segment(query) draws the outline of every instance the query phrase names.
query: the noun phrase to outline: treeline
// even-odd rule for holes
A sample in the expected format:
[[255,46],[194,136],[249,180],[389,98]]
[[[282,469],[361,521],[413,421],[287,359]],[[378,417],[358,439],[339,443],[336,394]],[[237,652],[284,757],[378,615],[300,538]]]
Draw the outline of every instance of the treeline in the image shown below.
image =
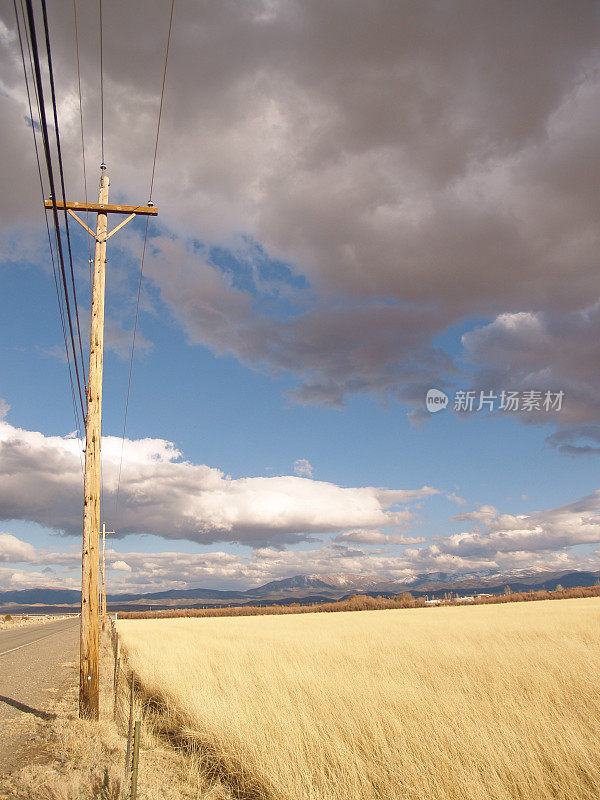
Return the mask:
[[[424,597],[417,598],[408,592],[392,597],[373,597],[366,595],[355,595],[345,600],[311,605],[289,604],[290,605],[249,606],[237,607],[180,609],[119,612],[119,618],[124,619],[243,616],[312,613],[323,613],[429,607]],[[475,595],[475,599],[471,601],[447,598],[440,601],[439,605],[449,606],[490,604],[590,597],[600,596],[600,585],[589,587],[558,588],[552,591],[540,590],[512,592],[507,589],[504,594],[487,596]]]
[[[554,590],[534,590],[527,592],[523,591],[519,592],[506,592],[501,595],[494,595],[477,597],[474,603],[481,604],[531,601],[580,598],[600,596],[600,585],[596,585],[591,587],[574,587],[565,589],[559,586]],[[450,604],[462,604],[455,601]]]

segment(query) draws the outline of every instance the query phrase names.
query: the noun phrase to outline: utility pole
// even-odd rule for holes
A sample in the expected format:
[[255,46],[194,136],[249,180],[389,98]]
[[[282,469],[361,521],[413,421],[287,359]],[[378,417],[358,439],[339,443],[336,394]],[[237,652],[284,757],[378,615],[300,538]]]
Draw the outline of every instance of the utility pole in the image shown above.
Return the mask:
[[102,566],[101,570],[102,580],[102,596],[101,607],[102,631],[105,631],[106,615],[106,573],[105,550],[105,539],[106,533],[115,534],[115,531],[106,531],[106,526],[103,522],[102,529]]
[[[92,298],[89,371],[86,392],[87,403],[83,525],[81,617],[79,717],[95,720],[99,719],[99,674],[98,670],[99,626],[99,575],[100,487],[101,483],[100,460],[103,362],[106,246],[108,239],[137,215],[157,216],[158,210],[153,206],[108,205],[109,178],[102,163],[99,189],[98,203],[61,202],[51,199],[45,202],[45,208],[65,209],[95,240],[95,251]],[[74,211],[97,212],[96,233],[92,231]],[[129,216],[108,233],[108,214],[129,214]]]

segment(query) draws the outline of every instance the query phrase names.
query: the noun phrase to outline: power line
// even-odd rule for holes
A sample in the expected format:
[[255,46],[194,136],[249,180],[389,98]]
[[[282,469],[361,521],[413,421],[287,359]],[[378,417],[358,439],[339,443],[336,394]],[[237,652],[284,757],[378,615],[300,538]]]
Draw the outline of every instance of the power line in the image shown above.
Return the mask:
[[117,513],[123,462],[124,446],[131,386],[135,344],[140,302],[143,271],[147,241],[149,218],[147,218],[146,223],[139,276],[137,297],[131,348],[128,381],[125,406],[121,449],[116,492],[115,499],[115,518],[114,527],[117,528]]
[[[84,197],[86,206],[88,205],[87,182],[84,127],[81,81],[81,74],[79,50],[78,29],[77,4],[76,0],[73,0],[74,29],[75,35],[75,48],[77,69],[80,125],[82,160],[84,191]],[[91,242],[89,236],[86,236],[88,247],[88,256],[90,287],[90,303],[93,290],[93,271],[92,267],[93,261],[91,251]],[[102,489],[101,494],[101,509],[103,506],[103,476],[101,479],[101,485]],[[86,208],[86,223],[89,229],[89,212]],[[101,467],[101,476],[102,476],[102,465]]]
[[38,47],[35,26],[34,14],[31,0],[26,0],[28,27],[29,25],[29,43],[33,57],[34,75],[34,83],[38,100],[40,124],[52,203],[53,219],[64,294],[67,318],[79,397],[83,419],[85,419],[84,395],[82,391],[71,312],[62,244],[56,199],[53,169],[49,141]]
[[[84,196],[86,205],[88,204],[87,185],[86,164],[84,134],[83,110],[82,103],[81,77],[79,51],[77,11],[76,0],[73,0],[74,24],[76,56],[78,84],[79,106],[81,137],[83,175],[84,189]],[[93,278],[92,275],[92,270],[91,243],[89,237],[86,237],[88,245],[88,258],[90,277],[90,292],[92,285]],[[89,228],[89,213],[86,209],[86,223]]]
[[[53,271],[54,282],[57,298],[60,319],[67,360],[69,379],[76,431],[80,434],[81,428],[75,396],[75,392],[66,330],[63,305],[58,282],[57,271],[47,214],[45,211],[44,216]],[[21,55],[31,124],[42,202],[44,198],[44,191],[41,167],[33,114],[29,85],[19,18],[16,0],[13,0]],[[31,53],[26,24],[24,28],[27,38],[30,66],[33,74],[33,66],[31,60]],[[25,14],[22,0],[21,1],[21,10],[23,17],[23,22],[25,23]],[[80,460],[83,473],[83,463],[80,451]]]
[[86,386],[85,360],[83,353],[77,296],[75,281],[70,234],[66,204],[66,195],[60,138],[53,69],[50,44],[48,20],[46,6],[46,0],[42,0],[43,17],[49,74],[55,131],[62,196],[65,204],[64,213],[71,280],[78,337],[84,384]]
[[[136,305],[132,338],[127,391],[126,396],[122,441],[115,501],[115,520],[114,527],[117,528],[117,513],[123,462],[124,446],[132,378],[135,345],[144,265],[147,244],[149,217],[146,222],[140,267]],[[149,206],[152,202],[152,197],[154,182],[161,122],[164,98],[166,78],[175,0],[171,0],[171,5],[166,48],[156,134],[149,197]]]
[[[85,426],[85,417],[80,418],[77,403],[71,361],[71,356],[68,344],[65,319],[65,311],[51,237],[47,211],[45,211],[44,216],[53,270],[53,275],[66,355],[75,425],[78,437],[82,437]],[[33,123],[33,116],[27,71],[23,58],[23,51],[21,38],[19,35],[24,72],[33,137],[42,201],[44,201],[44,188],[35,127]],[[30,69],[36,97],[36,101],[39,120],[40,116],[39,100],[34,77],[34,70],[29,35],[26,24],[23,0],[21,0],[21,10],[28,51]],[[80,451],[80,461],[83,475],[83,462]],[[83,451],[83,439],[82,446]]]
[[55,197],[54,179],[46,116],[38,48],[33,9],[31,0],[26,0],[27,16],[29,27],[29,44],[33,59],[34,84],[36,87],[41,131],[49,183],[53,206],[53,219],[62,280],[67,317],[80,404],[84,421],[85,419],[85,411],[77,358],[67,283],[59,221]]
[[153,190],[158,147],[160,128],[163,106],[167,67],[170,43],[174,6],[174,0],[172,0],[171,4],[169,24],[166,49],[161,92],[156,135],[153,162],[151,181],[150,186],[149,201],[151,201]]
[[[104,90],[103,67],[103,15],[102,0],[99,0],[99,26],[100,48],[100,94],[101,116],[101,168],[105,170],[104,141]],[[104,493],[104,476],[102,458],[102,438],[100,438],[100,503],[101,513],[103,517],[104,501],[103,497]]]
[[101,163],[105,165],[104,154],[104,92],[103,69],[103,25],[102,0],[99,0],[99,20],[100,42],[100,87],[101,109]]

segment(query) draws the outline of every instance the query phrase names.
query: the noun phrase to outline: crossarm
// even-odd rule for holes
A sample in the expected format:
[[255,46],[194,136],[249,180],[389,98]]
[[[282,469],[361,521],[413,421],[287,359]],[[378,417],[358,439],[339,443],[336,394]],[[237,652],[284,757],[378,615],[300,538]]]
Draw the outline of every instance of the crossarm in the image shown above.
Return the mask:
[[158,215],[158,209],[153,206],[137,206],[108,204],[90,203],[68,202],[47,200],[44,204],[46,208],[51,209],[55,205],[58,210],[71,209],[75,211],[88,211],[92,212],[130,214],[154,216]]

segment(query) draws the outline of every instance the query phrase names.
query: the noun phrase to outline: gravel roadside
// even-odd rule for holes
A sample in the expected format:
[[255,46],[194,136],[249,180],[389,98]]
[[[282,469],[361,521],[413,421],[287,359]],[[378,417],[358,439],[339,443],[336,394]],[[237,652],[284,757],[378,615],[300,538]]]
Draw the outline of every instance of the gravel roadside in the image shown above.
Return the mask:
[[3,775],[44,758],[44,754],[33,744],[35,731],[40,722],[53,718],[53,707],[63,694],[70,689],[77,676],[76,672],[79,640],[79,622],[78,617],[20,630],[0,632],[0,784]]

